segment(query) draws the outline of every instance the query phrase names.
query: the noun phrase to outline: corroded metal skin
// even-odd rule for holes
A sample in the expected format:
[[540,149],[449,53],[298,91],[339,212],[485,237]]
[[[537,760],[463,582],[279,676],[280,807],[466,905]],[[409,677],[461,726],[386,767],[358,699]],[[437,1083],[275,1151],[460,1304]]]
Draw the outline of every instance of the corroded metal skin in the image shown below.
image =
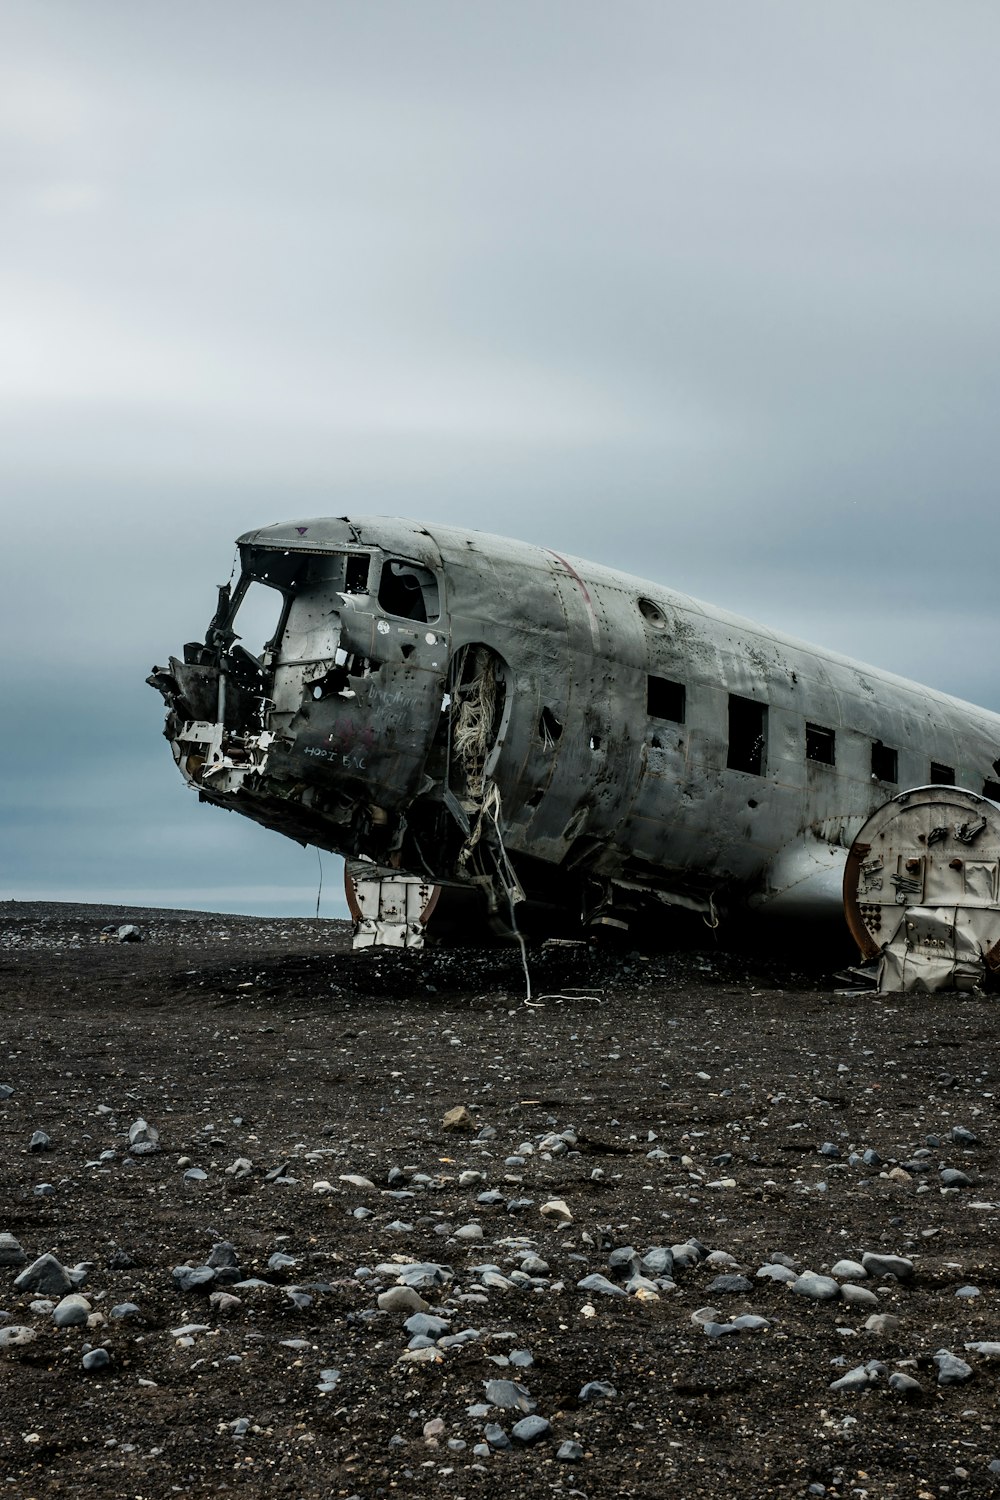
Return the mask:
[[[844,858],[860,826],[898,787],[927,784],[937,770],[963,785],[988,790],[1000,749],[1000,716],[766,629],[662,587],[562,554],[480,533],[383,518],[309,520],[264,528],[241,537],[242,577],[231,594],[224,589],[206,637],[150,676],[168,703],[166,733],[181,771],[201,797],[316,846],[444,885],[478,889],[487,911],[556,932],[607,922],[633,928],[673,907],[702,912],[709,921],[742,906],[840,912]],[[256,642],[244,628],[252,596],[264,592],[270,622]]]

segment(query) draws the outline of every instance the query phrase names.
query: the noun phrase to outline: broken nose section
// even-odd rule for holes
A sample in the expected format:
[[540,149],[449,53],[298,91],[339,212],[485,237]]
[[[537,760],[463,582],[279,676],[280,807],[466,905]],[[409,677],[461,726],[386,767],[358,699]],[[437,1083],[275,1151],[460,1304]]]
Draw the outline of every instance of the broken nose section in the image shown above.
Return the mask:
[[169,708],[164,732],[179,768],[189,785],[223,796],[239,791],[248,777],[262,773],[275,735],[267,726],[270,703],[264,693],[265,673],[257,661],[237,646],[225,657],[219,648],[194,644],[185,647],[185,661],[171,657],[167,668],[156,667],[146,680],[160,692]]

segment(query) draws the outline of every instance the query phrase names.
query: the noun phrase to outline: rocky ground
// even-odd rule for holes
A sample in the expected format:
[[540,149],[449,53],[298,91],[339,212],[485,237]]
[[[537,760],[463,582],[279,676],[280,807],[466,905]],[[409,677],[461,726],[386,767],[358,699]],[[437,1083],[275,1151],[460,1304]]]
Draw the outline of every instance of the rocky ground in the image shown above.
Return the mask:
[[[2,1210],[0,1248],[0,1493],[148,1499],[230,1493],[246,1497],[504,1496],[929,1497],[990,1493],[1000,1482],[1000,1263],[996,1096],[998,1017],[995,999],[836,994],[836,981],[762,970],[717,951],[668,958],[604,957],[558,947],[531,956],[538,1007],[528,1008],[517,953],[350,954],[344,925],[10,903],[0,907]],[[142,940],[119,942],[117,928],[132,922]]]

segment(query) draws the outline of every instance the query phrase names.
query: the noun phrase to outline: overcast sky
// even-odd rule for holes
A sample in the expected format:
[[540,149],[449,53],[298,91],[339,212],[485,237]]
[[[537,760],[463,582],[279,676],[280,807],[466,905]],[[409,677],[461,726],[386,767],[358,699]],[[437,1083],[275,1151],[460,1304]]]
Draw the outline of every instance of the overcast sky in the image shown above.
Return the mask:
[[[804,3],[800,0],[530,0],[0,0],[0,603],[5,651],[0,792],[0,897],[90,899],[308,915],[316,905],[317,855],[232,815],[199,806],[173,767],[147,671],[205,628],[239,531],[303,514],[386,513],[494,530],[621,567],[1000,710],[996,495],[1000,397],[1000,9],[993,0]],[[328,894],[340,875],[325,858]]]

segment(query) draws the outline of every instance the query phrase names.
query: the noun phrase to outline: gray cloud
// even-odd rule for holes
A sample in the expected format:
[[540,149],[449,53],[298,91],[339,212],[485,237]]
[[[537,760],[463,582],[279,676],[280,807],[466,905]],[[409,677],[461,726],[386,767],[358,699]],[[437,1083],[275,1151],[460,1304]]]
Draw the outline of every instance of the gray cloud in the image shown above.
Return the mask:
[[5,674],[16,706],[0,824],[6,891],[204,893],[201,904],[309,910],[316,855],[193,803],[173,772],[144,672],[203,626],[240,530],[285,516],[359,511],[408,514],[517,535],[643,574],[998,708],[1000,671],[978,644],[991,639],[1000,334],[997,55],[1000,15],[992,5],[734,3],[428,3],[149,4],[8,1],[0,86],[3,199],[0,443],[5,516],[0,591],[7,640],[27,643]]

